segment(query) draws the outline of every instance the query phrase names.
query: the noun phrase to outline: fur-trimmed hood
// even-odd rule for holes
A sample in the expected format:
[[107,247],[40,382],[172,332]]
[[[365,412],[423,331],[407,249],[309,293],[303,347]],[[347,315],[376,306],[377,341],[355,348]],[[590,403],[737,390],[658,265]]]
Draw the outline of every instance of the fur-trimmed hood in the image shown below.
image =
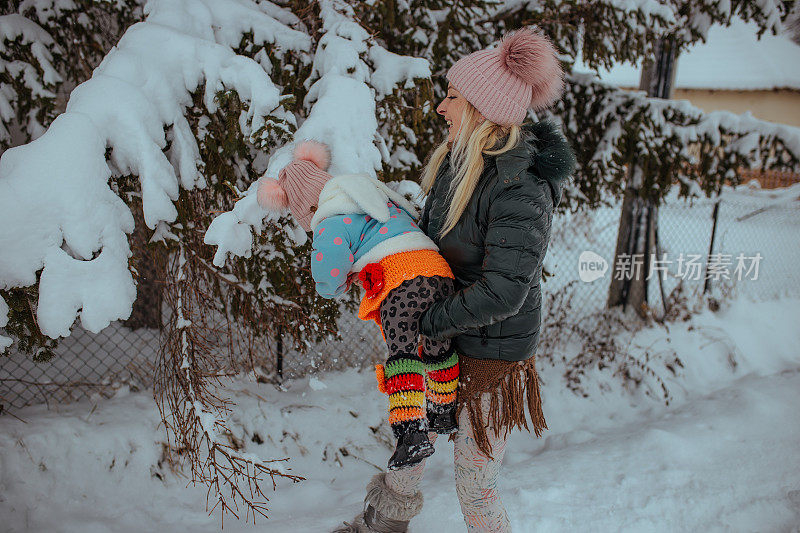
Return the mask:
[[390,188],[382,182],[365,174],[346,174],[333,177],[324,186],[320,194],[317,209],[311,221],[311,228],[313,232],[321,221],[331,216],[351,214],[366,214],[383,223],[389,221],[390,213],[386,202],[391,201],[407,211],[413,217],[417,219],[418,213],[415,207],[403,196]]
[[539,176],[547,180],[553,194],[554,206],[558,205],[562,196],[563,187],[575,170],[576,160],[575,155],[566,139],[555,122],[549,120],[524,125],[522,129],[522,141],[514,148],[495,157],[500,179],[513,177],[526,168],[533,167]]

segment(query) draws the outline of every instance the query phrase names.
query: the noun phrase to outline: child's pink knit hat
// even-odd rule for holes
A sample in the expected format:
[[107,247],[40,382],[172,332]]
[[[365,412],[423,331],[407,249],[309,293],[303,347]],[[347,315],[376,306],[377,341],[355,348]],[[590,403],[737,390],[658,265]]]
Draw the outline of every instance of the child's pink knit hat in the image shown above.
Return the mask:
[[497,124],[506,126],[523,123],[529,108],[540,109],[548,107],[559,98],[563,89],[563,72],[554,47],[546,36],[529,28],[524,28],[505,36],[498,47],[477,51],[458,60],[448,71],[446,78],[485,118]]
[[327,145],[314,141],[304,141],[296,146],[293,161],[279,172],[278,179],[262,177],[259,184],[257,194],[257,202],[264,208],[275,210],[289,208],[293,216],[306,231],[310,231],[310,224],[314,213],[310,208],[317,205],[321,191],[327,182],[332,176],[326,172],[330,163],[330,152]]

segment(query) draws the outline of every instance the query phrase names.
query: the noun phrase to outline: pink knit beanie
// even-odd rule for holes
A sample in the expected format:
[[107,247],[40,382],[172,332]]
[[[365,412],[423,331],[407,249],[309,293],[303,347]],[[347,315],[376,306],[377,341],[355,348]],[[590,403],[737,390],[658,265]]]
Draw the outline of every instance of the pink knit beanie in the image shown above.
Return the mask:
[[262,207],[275,210],[288,208],[303,229],[310,232],[310,224],[314,213],[310,208],[317,205],[322,188],[332,176],[326,172],[330,163],[330,153],[327,145],[314,141],[304,141],[297,145],[294,152],[294,160],[279,172],[278,179],[262,177],[259,184],[257,194],[257,201]]
[[448,71],[446,78],[485,118],[497,124],[505,126],[522,123],[529,108],[540,109],[548,107],[559,98],[563,89],[563,72],[554,47],[546,36],[529,28],[524,28],[504,36],[499,47],[477,51],[458,60]]

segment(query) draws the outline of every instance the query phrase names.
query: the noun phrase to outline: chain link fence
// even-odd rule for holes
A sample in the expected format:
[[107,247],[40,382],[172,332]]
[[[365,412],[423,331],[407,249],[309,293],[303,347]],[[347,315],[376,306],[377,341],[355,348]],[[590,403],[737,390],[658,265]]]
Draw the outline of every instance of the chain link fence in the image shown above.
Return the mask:
[[[648,282],[648,306],[663,315],[670,301],[669,295],[678,287],[690,294],[722,292],[722,296],[744,296],[758,300],[800,295],[800,208],[788,189],[773,191],[731,191],[720,199],[669,200],[659,207],[656,258],[661,261]],[[49,363],[33,363],[26,354],[14,352],[0,357],[0,402],[6,410],[36,403],[58,404],[96,395],[109,396],[121,388],[139,390],[151,387],[154,364],[161,338],[160,330],[144,328],[130,329],[118,321],[96,335],[76,327],[71,336],[58,344],[56,357]],[[617,203],[600,209],[557,215],[554,220],[551,243],[545,261],[546,278],[542,285],[545,295],[561,290],[569,292],[580,313],[591,314],[605,307],[612,275],[625,275],[612,270],[621,206]],[[386,349],[376,324],[359,321],[354,313],[344,312],[339,322],[341,340],[331,339],[309,346],[305,354],[285,347],[279,339],[268,340],[261,349],[263,355],[256,360],[256,374],[268,380],[297,377],[327,370],[369,365],[383,359]],[[585,252],[592,252],[599,263],[605,262],[607,270],[593,281],[582,281],[579,272],[580,262]],[[736,272],[739,255],[746,258],[745,267]]]
[[108,396],[123,387],[135,391],[151,385],[156,356],[159,346],[160,332],[156,329],[129,329],[120,322],[115,322],[97,334],[90,333],[79,326],[75,326],[71,335],[60,341],[56,349],[56,355],[50,362],[40,363],[33,362],[30,355],[14,351],[0,358],[0,403],[7,408],[18,408],[28,404],[45,403],[49,407],[96,395]]
[[[691,297],[705,293],[722,297],[745,297],[758,300],[800,296],[800,226],[799,191],[792,196],[785,191],[751,193],[731,191],[720,199],[671,199],[659,207],[655,251],[649,259],[652,265],[647,287],[647,304],[659,317],[667,313],[671,293],[679,288]],[[568,288],[581,311],[589,314],[600,310],[606,305],[611,279],[631,273],[612,269],[622,206],[618,203],[607,207],[563,215],[555,219],[551,243],[545,262],[545,269],[552,274],[543,284],[545,294]],[[595,280],[581,281],[580,264],[587,254],[609,270]],[[636,257],[642,267],[647,258]]]

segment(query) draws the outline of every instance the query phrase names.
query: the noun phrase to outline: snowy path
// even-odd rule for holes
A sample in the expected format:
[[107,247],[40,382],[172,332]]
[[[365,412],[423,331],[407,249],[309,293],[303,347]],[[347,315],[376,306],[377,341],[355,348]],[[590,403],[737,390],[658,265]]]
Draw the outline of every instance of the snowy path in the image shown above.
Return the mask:
[[[673,325],[666,339],[685,356],[686,373],[671,384],[677,396],[670,408],[642,396],[611,389],[584,400],[558,386],[558,369],[543,367],[546,415],[551,429],[542,440],[514,433],[506,454],[500,488],[516,532],[629,531],[725,531],[800,532],[800,332],[796,326],[798,301],[735,305],[727,313],[698,316],[689,323]],[[157,412],[148,393],[60,407],[59,413],[32,406],[17,413],[27,422],[0,416],[0,531],[128,532],[219,531],[219,517],[206,517],[204,487],[185,487],[185,481],[159,467],[161,434]],[[288,382],[285,392],[239,380],[233,384],[238,405],[232,426],[251,451],[263,457],[292,457],[291,468],[309,479],[296,485],[282,483],[270,497],[270,519],[255,526],[226,519],[225,531],[323,532],[352,517],[360,505],[365,483],[389,455],[382,400],[369,373],[350,371]],[[441,440],[431,460],[423,488],[427,502],[423,513],[412,522],[411,533],[464,532],[453,482],[451,444]],[[737,352],[738,364],[735,370],[725,367],[729,351]],[[708,331],[728,340],[710,345]]]
[[[800,394],[800,370],[772,376],[743,378],[738,383],[654,419],[630,423],[614,431],[595,434],[579,430],[549,438],[539,450],[525,434],[515,434],[508,450],[499,487],[516,532],[629,531],[633,532],[656,531],[800,531]],[[451,444],[437,444],[437,453],[431,461],[424,485],[426,505],[422,514],[412,523],[412,533],[444,533],[464,531],[453,485]],[[326,531],[334,524],[328,517],[338,511],[322,502],[314,504],[313,519],[307,521],[307,531]],[[289,531],[294,519],[281,520],[276,514],[273,531]],[[362,497],[359,491],[354,491],[348,501]]]
[[[746,377],[731,386],[653,419],[629,423],[617,430],[595,433],[579,430],[550,437],[539,444],[519,433],[514,436],[507,452],[501,488],[515,531],[797,531],[800,523],[800,427],[800,371],[786,371],[769,377]],[[37,486],[41,493],[21,508],[8,500],[8,495],[35,496],[17,486],[5,486],[0,511],[11,531],[184,531],[187,526],[199,531],[214,531],[219,524],[202,513],[202,491],[181,488],[178,482],[163,494],[156,485],[154,494],[119,487],[117,497],[102,494],[108,487],[90,488],[96,480],[72,470],[69,479]],[[343,488],[359,486],[372,469],[358,468],[331,478],[326,468],[323,478],[280,488],[273,499],[273,518],[255,527],[228,521],[226,531],[327,531],[340,519],[350,519],[362,491]],[[463,532],[452,482],[452,444],[440,442],[423,485],[427,503],[422,515],[413,522],[412,532]]]
[[[744,378],[738,383],[650,421],[629,424],[615,431],[597,434],[575,431],[537,453],[529,453],[512,442],[501,487],[516,531],[769,531],[791,531],[790,524],[800,524],[800,384],[800,372],[761,378]],[[427,509],[426,516],[435,517],[435,510]]]

